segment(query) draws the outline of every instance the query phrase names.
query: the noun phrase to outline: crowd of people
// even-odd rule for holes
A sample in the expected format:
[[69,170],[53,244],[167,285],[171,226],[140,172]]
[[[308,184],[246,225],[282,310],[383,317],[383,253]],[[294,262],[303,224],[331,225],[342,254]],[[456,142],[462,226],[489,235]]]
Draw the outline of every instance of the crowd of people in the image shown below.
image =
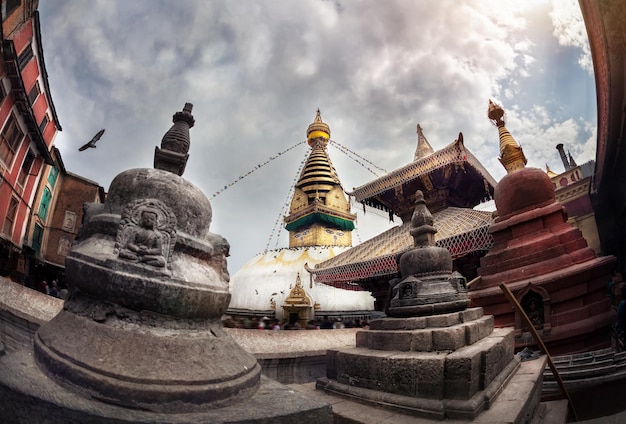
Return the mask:
[[[60,285],[56,279],[52,279],[50,283],[44,279],[40,279],[36,286],[37,287],[29,287],[39,291],[50,296],[62,299],[67,299],[68,292],[67,288]],[[25,285],[29,286],[28,284]]]
[[230,328],[269,330],[307,330],[330,329],[355,328],[364,328],[369,326],[367,320],[343,320],[339,318],[331,318],[324,316],[322,320],[316,319],[310,320],[303,326],[297,321],[290,322],[287,318],[281,320],[274,318],[264,317],[260,318],[254,317],[246,317],[238,319],[234,319],[230,316],[224,316],[222,320],[225,327]]

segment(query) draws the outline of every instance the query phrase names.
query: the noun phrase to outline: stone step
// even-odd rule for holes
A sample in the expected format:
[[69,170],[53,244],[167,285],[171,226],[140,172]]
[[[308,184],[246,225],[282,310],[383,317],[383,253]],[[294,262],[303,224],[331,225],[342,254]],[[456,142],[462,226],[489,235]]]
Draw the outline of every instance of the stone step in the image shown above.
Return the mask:
[[396,323],[394,319],[388,324],[382,323],[367,331],[357,332],[356,346],[375,350],[394,351],[412,351],[423,352],[456,350],[464,346],[473,344],[483,339],[491,334],[494,328],[494,317],[490,315],[452,325],[452,319],[448,320],[443,318],[438,322],[442,325],[435,325],[417,329],[385,329]]

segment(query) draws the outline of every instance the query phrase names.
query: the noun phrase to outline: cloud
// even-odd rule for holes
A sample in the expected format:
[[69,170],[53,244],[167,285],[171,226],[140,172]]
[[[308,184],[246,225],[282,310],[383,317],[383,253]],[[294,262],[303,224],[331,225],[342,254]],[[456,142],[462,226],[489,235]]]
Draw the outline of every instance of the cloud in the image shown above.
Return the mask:
[[[416,145],[416,125],[419,121],[434,149],[443,148],[463,132],[466,145],[497,178],[504,172],[497,159],[497,133],[486,118],[487,98],[502,99],[511,116],[511,131],[537,165],[559,158],[551,140],[570,137],[571,151],[592,156],[592,110],[581,111],[567,95],[573,86],[591,78],[589,74],[570,76],[568,89],[559,89],[567,78],[546,79],[547,72],[556,66],[553,52],[544,50],[556,43],[546,6],[535,2],[463,1],[416,2],[359,0],[353,1],[193,1],[137,0],[128,2],[62,0],[40,4],[43,41],[52,94],[64,131],[56,137],[67,169],[108,186],[114,176],[125,169],[152,166],[153,151],[185,102],[193,102],[196,125],[191,130],[191,151],[185,176],[209,196],[218,191],[222,192],[213,200],[214,218],[212,230],[226,237],[232,244],[231,273],[266,246],[272,232],[281,234],[281,246],[286,246],[286,230],[275,230],[300,164],[309,150],[304,144],[272,160],[243,179],[238,179],[260,164],[304,140],[318,106],[331,129],[333,139],[389,171],[412,161]],[[367,168],[335,149],[328,149],[345,189],[350,190],[375,178]],[[79,154],[76,149],[101,128],[108,129],[97,149]],[[386,220],[373,224],[359,217],[359,231],[368,238],[387,228]],[[582,47],[572,44],[576,60]],[[588,108],[589,99],[580,99]]]
[[566,46],[571,46],[580,49],[578,61],[579,65],[592,75],[593,73],[593,67],[589,43],[585,26],[582,16],[580,8],[577,2],[569,1],[556,1],[552,3],[553,8],[550,14],[554,28],[553,34],[561,45]]

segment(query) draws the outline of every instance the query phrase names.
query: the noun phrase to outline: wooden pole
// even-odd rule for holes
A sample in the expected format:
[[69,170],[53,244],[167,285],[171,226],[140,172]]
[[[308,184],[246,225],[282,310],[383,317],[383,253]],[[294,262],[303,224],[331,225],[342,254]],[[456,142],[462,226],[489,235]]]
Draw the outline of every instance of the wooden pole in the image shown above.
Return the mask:
[[499,285],[500,288],[509,301],[511,302],[526,324],[537,344],[546,355],[548,364],[562,392],[567,399],[571,411],[575,421],[578,421],[578,417],[572,401],[562,379],[561,378],[546,347],[537,331],[527,315],[515,297],[504,283]]

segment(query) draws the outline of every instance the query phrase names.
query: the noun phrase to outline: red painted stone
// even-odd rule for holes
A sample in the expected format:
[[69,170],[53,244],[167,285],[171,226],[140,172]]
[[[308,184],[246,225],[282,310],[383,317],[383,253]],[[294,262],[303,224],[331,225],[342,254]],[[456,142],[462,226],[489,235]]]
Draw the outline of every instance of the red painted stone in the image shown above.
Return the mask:
[[494,315],[496,327],[511,326],[515,327],[516,345],[522,347],[533,342],[529,333],[522,330],[521,316],[515,312],[499,288],[500,283],[505,283],[522,304],[534,295],[541,307],[536,313],[538,330],[551,354],[571,353],[610,346],[608,330],[616,318],[604,291],[615,261],[615,257],[597,257],[578,229],[571,226],[567,221],[567,214],[562,205],[556,201],[553,186],[547,174],[541,170],[533,168],[525,168],[504,177],[495,188],[495,199],[498,215],[490,230],[494,240],[494,247],[482,258],[478,272],[482,278],[471,285],[469,293],[473,306],[483,307],[486,314]]

